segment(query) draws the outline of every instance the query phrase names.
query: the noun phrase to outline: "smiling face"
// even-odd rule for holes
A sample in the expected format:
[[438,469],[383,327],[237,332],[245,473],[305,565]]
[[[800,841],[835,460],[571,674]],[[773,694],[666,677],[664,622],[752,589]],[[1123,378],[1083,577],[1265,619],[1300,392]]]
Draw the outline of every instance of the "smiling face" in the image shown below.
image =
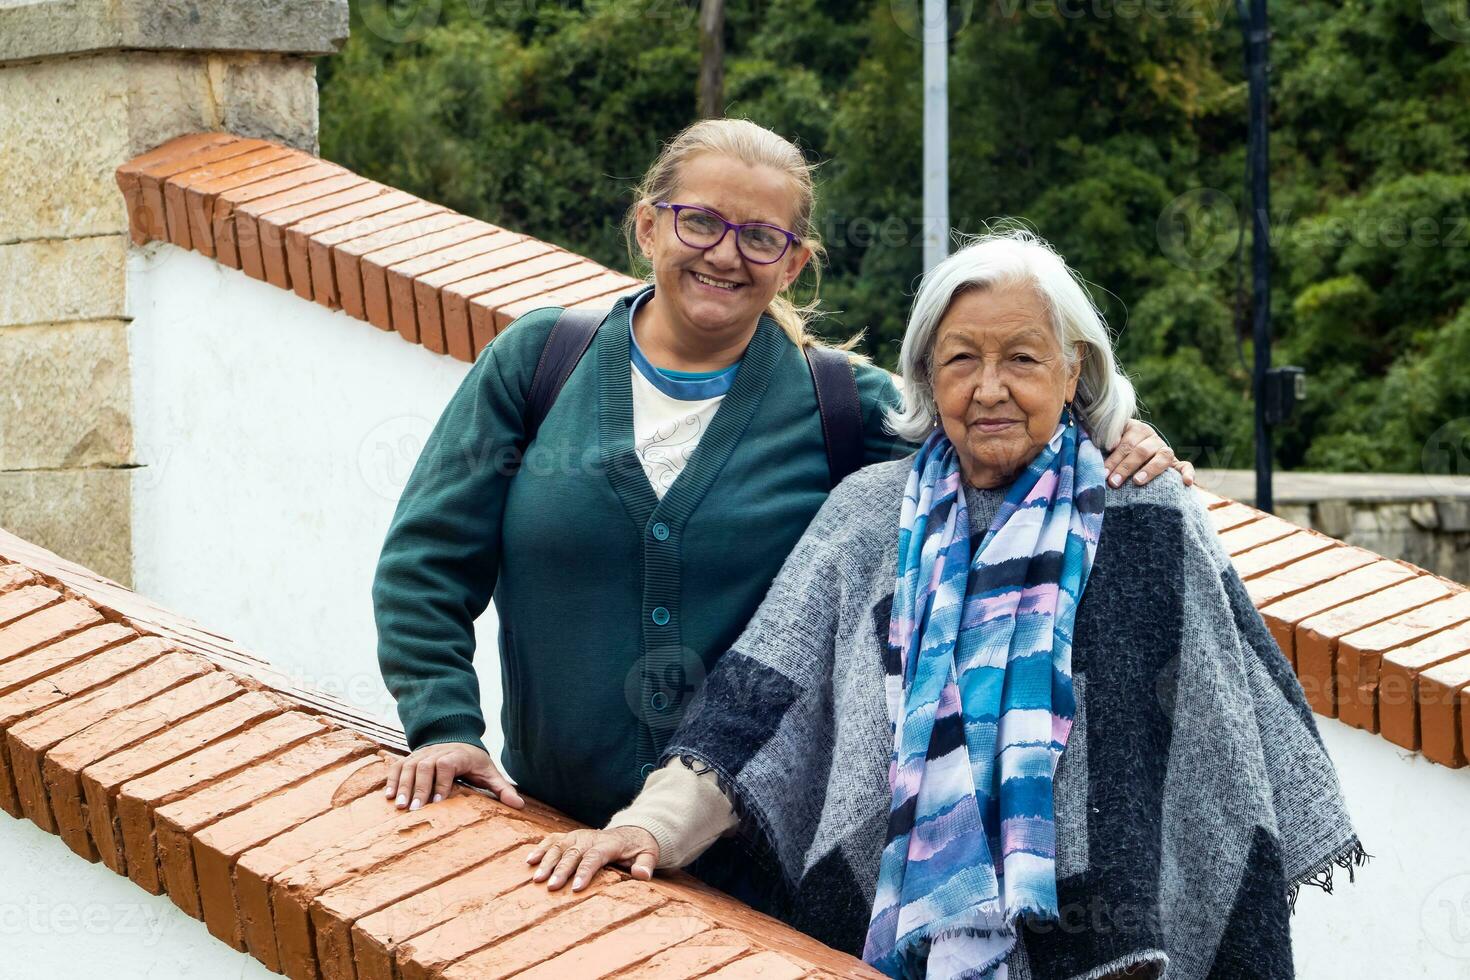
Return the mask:
[[[676,329],[697,331],[718,339],[753,327],[779,290],[793,282],[812,254],[804,245],[794,243],[778,262],[764,265],[746,261],[738,251],[734,231],[729,231],[715,247],[702,250],[684,245],[675,233],[673,212],[642,203],[637,210],[637,239],[644,255],[651,261],[656,285],[653,301],[663,305]],[[798,189],[791,177],[771,167],[752,166],[730,156],[706,152],[687,159],[680,168],[677,190],[667,198],[669,203],[697,205],[714,211],[731,222],[768,222],[796,232]]]
[[969,289],[954,296],[936,331],[931,363],[936,404],[942,427],[957,451],[966,483],[978,487],[999,487],[1011,482],[1045,447],[1054,433],[1064,405],[1074,397],[1081,366],[1081,350],[1069,368],[1041,299],[1034,289],[1020,285],[991,289]]

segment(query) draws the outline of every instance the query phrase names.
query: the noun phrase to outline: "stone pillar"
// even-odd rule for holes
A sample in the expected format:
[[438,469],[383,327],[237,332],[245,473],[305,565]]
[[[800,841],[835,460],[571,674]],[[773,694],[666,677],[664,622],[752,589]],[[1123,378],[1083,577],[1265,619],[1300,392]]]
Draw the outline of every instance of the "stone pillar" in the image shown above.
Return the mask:
[[132,581],[130,485],[138,470],[133,455],[128,335],[127,261],[130,245],[127,213],[113,176],[117,165],[180,134],[208,129],[266,138],[317,153],[318,120],[314,57],[340,49],[348,34],[348,0],[36,0],[19,6],[0,3],[0,526],[129,586]]

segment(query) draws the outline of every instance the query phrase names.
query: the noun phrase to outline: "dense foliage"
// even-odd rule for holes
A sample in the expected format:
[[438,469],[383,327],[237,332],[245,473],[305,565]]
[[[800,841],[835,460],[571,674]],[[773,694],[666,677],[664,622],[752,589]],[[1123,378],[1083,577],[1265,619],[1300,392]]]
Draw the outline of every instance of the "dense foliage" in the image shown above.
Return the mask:
[[[952,222],[961,231],[979,231],[995,216],[1018,216],[1051,240],[1094,285],[1150,418],[1184,452],[1206,465],[1250,467],[1249,297],[1240,292],[1238,249],[1249,251],[1245,166],[1246,94],[1238,18],[1232,0],[955,0],[950,67]],[[1278,436],[1278,457],[1285,466],[1358,470],[1466,470],[1470,430],[1470,33],[1458,0],[1293,0],[1273,5],[1272,212],[1275,360],[1309,369],[1309,400]],[[629,265],[618,227],[633,184],[664,139],[694,118],[699,53],[694,0],[354,0],[352,41],[320,65],[323,155],[366,174],[453,208],[555,241],[617,267]],[[832,337],[865,328],[869,350],[891,367],[920,262],[921,57],[911,0],[730,0],[727,16],[727,114],[748,117],[795,139],[821,164],[819,214],[831,261],[820,288]]]

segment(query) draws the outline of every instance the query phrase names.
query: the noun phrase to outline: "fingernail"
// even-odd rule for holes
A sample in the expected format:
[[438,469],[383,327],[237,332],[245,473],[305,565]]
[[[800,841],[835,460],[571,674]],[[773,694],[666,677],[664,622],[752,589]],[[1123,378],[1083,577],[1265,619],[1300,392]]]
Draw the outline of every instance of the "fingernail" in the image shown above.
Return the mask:
[[1115,488],[1121,485],[1122,479],[1120,475],[1115,473],[1110,478],[1109,482]]
[[1134,480],[1141,485],[1145,482],[1145,475],[1143,472],[1139,472],[1139,473],[1135,475]]
[[582,887],[584,883],[584,878],[578,877],[573,880],[572,886],[574,890],[578,890]]
[[409,807],[410,811],[415,811],[422,807],[422,802],[415,798]]
[[436,793],[432,798],[432,802],[436,803],[442,801],[444,795]]
[[396,799],[395,803],[399,807],[407,806],[407,796],[401,793]]
[[556,876],[552,876],[548,882],[549,885],[554,888],[559,886],[561,882],[560,878]]
[[385,796],[391,799],[394,795],[394,789],[391,787],[385,787]]

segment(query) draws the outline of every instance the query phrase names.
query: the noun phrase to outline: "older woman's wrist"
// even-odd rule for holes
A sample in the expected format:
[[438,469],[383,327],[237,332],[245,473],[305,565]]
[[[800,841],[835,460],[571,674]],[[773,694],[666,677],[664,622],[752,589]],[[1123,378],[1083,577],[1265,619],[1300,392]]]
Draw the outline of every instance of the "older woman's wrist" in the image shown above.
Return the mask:
[[[625,817],[615,814],[604,829],[611,831],[621,828],[633,828],[644,831],[651,836],[657,845],[658,859],[655,868],[666,869],[679,867],[693,859],[694,854],[683,860],[685,856],[681,848],[677,830],[656,817],[635,814]],[[630,808],[622,812],[627,813],[634,808]]]
[[713,771],[697,773],[675,758],[650,774],[637,798],[627,807],[612,816],[606,827],[633,826],[648,832],[659,845],[658,868],[681,867],[696,858],[720,836],[735,827],[738,823],[729,800],[720,789]]

